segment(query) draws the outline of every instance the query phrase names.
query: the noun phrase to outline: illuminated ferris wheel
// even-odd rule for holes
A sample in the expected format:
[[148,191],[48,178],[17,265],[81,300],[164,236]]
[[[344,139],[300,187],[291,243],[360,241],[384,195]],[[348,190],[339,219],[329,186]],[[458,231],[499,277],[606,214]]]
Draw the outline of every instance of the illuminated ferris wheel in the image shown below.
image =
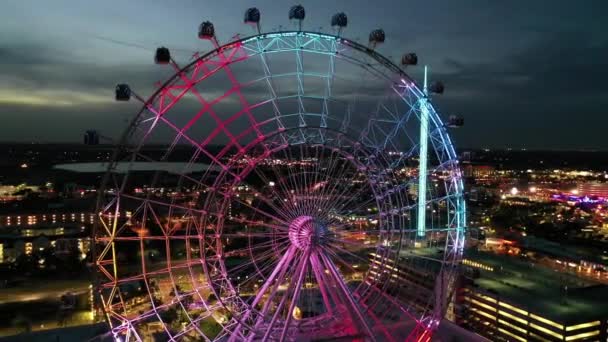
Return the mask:
[[332,16],[333,35],[301,30],[305,9],[294,5],[288,15],[297,26],[297,30],[261,33],[259,10],[247,9],[244,22],[255,26],[257,34],[220,45],[211,22],[202,22],[197,35],[215,45],[211,52],[197,55],[189,65],[179,67],[166,47],[157,48],[155,62],[175,71],[147,100],[139,96],[123,83],[116,87],[116,100],[138,99],[144,103],[123,136],[102,185],[98,205],[99,218],[94,232],[98,300],[117,340],[249,341],[346,339],[427,341],[445,314],[464,242],[465,211],[462,180],[447,128],[461,125],[463,120],[452,116],[445,125],[429,101],[432,94],[443,93],[443,84],[435,83],[421,87],[404,71],[417,65],[418,57],[412,53],[404,54],[399,67],[375,50],[385,39],[384,30],[372,30],[367,47],[340,36],[348,21],[344,12]]

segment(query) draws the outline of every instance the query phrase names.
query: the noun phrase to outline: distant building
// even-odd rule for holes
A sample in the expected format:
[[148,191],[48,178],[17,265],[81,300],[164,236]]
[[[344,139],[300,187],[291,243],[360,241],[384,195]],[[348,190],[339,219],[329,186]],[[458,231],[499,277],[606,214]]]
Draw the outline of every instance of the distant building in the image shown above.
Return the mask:
[[6,215],[0,215],[0,228],[12,227],[31,226],[39,224],[44,224],[49,225],[53,224],[74,223],[93,224],[95,218],[95,214],[91,212],[60,212],[50,211],[45,213],[20,214]]
[[84,144],[87,145],[98,145],[100,140],[100,138],[98,132],[94,130],[87,130],[84,135]]
[[27,193],[38,192],[41,190],[38,186],[33,186],[25,184],[20,184],[18,185],[0,185],[0,202],[8,202],[21,200],[25,197]]
[[480,253],[472,253],[464,264],[466,276],[462,278],[455,299],[456,323],[494,341],[606,341],[608,337],[608,285],[597,285],[576,277],[531,264],[511,257]]
[[495,172],[495,168],[491,166],[487,165],[464,164],[463,167],[463,173],[465,177],[479,178],[484,179],[489,178],[493,176]]
[[584,182],[582,183],[578,183],[577,188],[578,195],[581,196],[597,197],[608,198],[608,183],[594,182]]
[[89,230],[85,225],[74,223],[67,223],[61,224],[45,223],[34,224],[30,223],[26,225],[6,226],[0,226],[0,263],[13,263],[20,255],[31,255],[35,253],[43,251],[48,248],[53,247],[58,254],[70,252],[77,249],[81,254],[86,255],[91,248],[90,243]]

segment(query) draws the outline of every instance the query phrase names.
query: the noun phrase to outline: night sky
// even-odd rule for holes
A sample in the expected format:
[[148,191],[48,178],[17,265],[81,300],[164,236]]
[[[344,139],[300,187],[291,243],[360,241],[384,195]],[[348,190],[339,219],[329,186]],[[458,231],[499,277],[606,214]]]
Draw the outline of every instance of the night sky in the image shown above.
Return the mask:
[[[607,0],[565,1],[412,0],[342,1],[301,1],[307,12],[304,29],[330,31],[329,20],[333,13],[344,10],[349,18],[349,26],[342,35],[366,43],[369,30],[380,27],[386,31],[387,41],[378,50],[395,61],[405,52],[417,52],[421,63],[429,65],[432,79],[446,83],[446,93],[434,101],[441,115],[460,114],[466,119],[465,127],[453,133],[458,147],[471,147],[549,149],[608,149],[608,27],[605,22],[608,5]],[[205,19],[214,22],[220,41],[226,41],[235,34],[250,35],[253,29],[241,23],[245,8],[256,6],[262,11],[262,30],[291,27],[286,16],[292,1],[219,1],[115,0],[93,1],[71,0],[7,0],[2,2],[0,16],[0,142],[80,142],[84,130],[94,128],[109,136],[118,136],[127,121],[138,109],[137,103],[114,103],[113,96],[114,84],[125,82],[144,95],[152,92],[154,82],[164,79],[168,74],[153,63],[153,52],[160,44],[169,47],[178,61],[186,62],[195,50],[208,51],[212,45],[197,39],[197,25]],[[413,75],[419,79],[420,71]]]

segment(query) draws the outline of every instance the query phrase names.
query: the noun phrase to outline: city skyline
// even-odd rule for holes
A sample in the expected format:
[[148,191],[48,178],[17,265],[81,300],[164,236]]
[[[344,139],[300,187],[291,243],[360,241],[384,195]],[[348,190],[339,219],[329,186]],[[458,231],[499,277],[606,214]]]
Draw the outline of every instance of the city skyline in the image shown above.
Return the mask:
[[4,341],[246,341],[432,341],[569,341],[608,340],[608,143],[604,138],[608,41],[598,15],[608,9],[606,1],[590,0],[577,6],[563,0],[492,2],[477,0],[378,1],[349,0],[287,2],[233,0],[222,2],[147,0],[88,2],[73,0],[8,0],[2,8],[0,62],[0,216],[0,339]]
[[[334,12],[345,11],[349,16],[349,25],[343,35],[365,44],[370,30],[380,27],[387,32],[387,42],[377,50],[396,62],[403,53],[416,51],[422,64],[430,64],[431,78],[444,81],[447,92],[434,100],[443,118],[451,114],[460,114],[465,118],[466,126],[453,132],[456,145],[462,147],[506,147],[536,149],[608,149],[601,133],[607,119],[603,116],[607,87],[602,81],[607,69],[601,57],[608,52],[608,43],[602,34],[600,21],[591,19],[605,4],[598,1],[574,8],[564,1],[546,3],[487,4],[477,1],[456,4],[440,1],[403,3],[387,0],[381,7],[362,2],[338,2],[323,5],[318,1],[305,1],[307,16],[303,26],[305,30],[330,32],[329,19]],[[241,23],[242,10],[255,4],[262,11],[262,31],[291,28],[286,9],[267,1],[249,2],[241,1],[227,8],[221,4],[189,2],[178,7],[158,2],[107,2],[91,5],[68,0],[52,6],[35,1],[12,1],[5,5],[6,17],[0,27],[9,37],[0,50],[3,62],[0,67],[5,77],[0,84],[0,103],[3,109],[2,141],[39,142],[81,142],[83,130],[94,128],[111,137],[119,136],[127,120],[137,111],[137,104],[115,104],[112,99],[114,84],[127,81],[143,96],[151,94],[155,82],[167,78],[171,72],[152,64],[153,50],[160,45],[168,46],[179,63],[185,64],[194,51],[210,51],[211,45],[196,38],[196,27],[203,19],[215,22],[220,42],[228,41],[236,32],[244,36],[253,34],[253,30]],[[421,81],[421,67],[411,70],[414,78]],[[137,15],[144,9],[146,16]]]

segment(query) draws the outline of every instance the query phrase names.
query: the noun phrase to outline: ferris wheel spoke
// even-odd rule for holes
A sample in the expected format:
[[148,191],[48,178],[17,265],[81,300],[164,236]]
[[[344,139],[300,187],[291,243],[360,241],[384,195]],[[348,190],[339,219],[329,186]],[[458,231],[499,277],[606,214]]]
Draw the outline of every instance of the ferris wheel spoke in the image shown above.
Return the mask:
[[[361,216],[357,216],[357,218],[354,222],[349,220],[347,216],[350,214],[344,214],[336,213],[336,215],[342,215],[339,217],[346,217],[341,220],[335,217],[331,218],[328,222],[328,226],[331,226],[334,231],[339,232],[346,232],[348,231],[347,227],[354,227],[359,224],[359,230],[361,230],[361,221],[368,221],[374,218],[378,219],[378,214],[374,214]],[[371,230],[365,230],[366,233]]]
[[[269,276],[258,291],[251,304],[252,310],[261,302],[264,295],[271,287],[278,287],[280,282],[277,280],[283,278],[288,268],[287,266],[292,262],[295,256],[297,247],[291,245],[287,250]],[[234,329],[229,341],[234,342],[240,333],[244,323],[250,318],[253,311],[247,311],[240,319],[238,323]],[[269,297],[263,307],[269,306],[270,299]],[[270,294],[276,293],[276,288],[275,291],[271,291]]]
[[323,209],[320,205],[322,199],[323,187],[327,185],[327,175],[322,172],[322,163],[324,151],[324,148],[320,146],[315,146],[314,163],[309,172],[309,177],[310,181],[306,190],[307,194],[309,212],[316,213],[323,211]]
[[[329,282],[324,274],[324,270],[321,262],[318,256],[318,252],[314,251],[311,255],[310,263],[313,274],[322,296],[323,302],[327,312],[331,316],[334,310],[333,308],[339,301],[335,292],[331,287]],[[334,304],[332,304],[332,299],[333,301]]]
[[[393,215],[403,214],[407,214],[408,213],[415,208],[417,208],[418,204],[414,202],[414,204],[407,205],[394,208],[393,211]],[[439,202],[451,199],[455,199],[459,197],[459,195],[454,194],[450,194],[442,197],[437,197],[429,199],[425,202],[427,206],[435,204]]]
[[368,263],[369,259],[364,258],[356,254],[351,252],[346,249],[340,247],[334,243],[332,243],[328,246],[332,248],[326,248],[327,252],[333,255],[341,261],[344,265],[348,266],[351,270],[355,271],[357,271],[353,269],[351,264],[347,263],[343,258],[339,257],[338,253],[335,253],[332,249],[336,250],[340,253],[346,254],[364,263]]
[[334,194],[328,194],[327,199],[323,204],[326,208],[330,208],[334,210],[341,210],[345,207],[347,203],[354,201],[356,199],[360,199],[360,196],[363,191],[365,187],[362,187],[358,190],[353,193],[349,193],[353,186],[352,184],[346,186],[341,192]]
[[[319,198],[319,200],[316,205],[320,208],[324,208],[326,212],[333,207],[332,201],[339,186],[345,185],[349,186],[348,182],[345,181],[344,176],[345,173],[348,168],[347,163],[342,159],[340,154],[335,151],[332,151],[325,175],[325,185],[321,187]],[[342,164],[337,168],[337,164]],[[337,172],[337,175],[333,175]]]
[[[298,173],[294,170],[297,166],[290,163],[289,165],[286,165],[287,174],[282,177],[280,183],[285,187],[286,191],[286,196],[287,202],[293,202],[294,197],[303,193],[302,188],[303,184],[298,180]],[[299,164],[303,162],[302,158],[294,158],[291,151],[292,147],[287,147],[282,151],[286,160],[298,161]],[[292,203],[292,207],[295,214],[293,218],[299,216],[304,215],[301,204]]]
[[[242,248],[226,251],[223,252],[221,257],[223,258],[228,257],[234,256],[238,256],[243,254],[248,255],[250,251],[262,250],[262,251],[266,250],[271,247],[277,242],[273,241],[268,241],[263,243],[259,243],[254,246],[249,246]],[[286,244],[286,242],[282,242],[282,244]]]
[[373,192],[368,184],[364,184],[352,194],[345,196],[350,189],[352,189],[352,185],[346,188],[336,196],[336,200],[332,207],[338,210],[342,210],[342,208],[347,207],[355,200],[360,200],[362,194],[364,194],[366,190],[371,194],[370,198],[362,202],[357,205],[356,210],[351,210],[354,212],[366,206],[376,200],[376,196],[373,196]]
[[[297,274],[298,278],[293,289],[288,289],[285,294],[283,300],[287,298],[289,292],[293,292],[293,294],[289,308],[287,312],[287,316],[284,325],[279,341],[284,341],[290,326],[293,317],[294,309],[300,297],[300,293],[302,288],[304,278],[307,272],[310,253],[309,249],[303,256],[299,266],[298,265],[297,270],[293,275]],[[265,340],[267,338],[269,333],[272,329],[272,324],[271,324],[265,336]],[[293,283],[293,276],[292,278],[292,285]]]
[[[283,312],[286,301],[290,298],[289,294],[294,293],[291,299],[290,309],[287,310],[285,321],[285,327],[289,326],[289,318],[299,297],[299,289],[301,288],[304,275],[306,272],[306,264],[308,261],[305,255],[301,254],[292,273],[293,275],[289,281],[289,285],[282,296],[270,320],[267,324],[265,332],[261,340],[264,341],[268,340],[270,335],[272,332],[278,318]],[[251,341],[256,337],[258,328],[265,322],[265,318],[268,313],[269,306],[265,306],[264,308],[260,313],[253,330],[247,340]],[[267,303],[272,303],[272,297],[268,297]]]
[[351,314],[351,318],[354,322],[358,320],[361,324],[368,338],[374,341],[376,340],[371,328],[368,324],[363,313],[358,305],[356,300],[336,268],[334,264],[324,253],[320,253],[319,256],[326,269],[328,269],[333,281],[335,282],[338,292],[342,295],[343,303]]
[[[303,207],[305,208],[305,212],[312,214],[316,213],[320,208],[317,204],[318,187],[320,186],[318,180],[319,175],[318,166],[320,163],[319,147],[315,147],[315,154],[310,153],[307,157],[310,161],[310,164],[303,168],[302,173],[304,184],[302,198],[303,196]],[[302,145],[300,149],[303,149]]]
[[[253,246],[249,245],[245,247],[236,249],[232,249],[225,252],[223,256],[228,256],[227,253],[232,253],[230,254],[235,255],[241,253],[245,253],[249,251],[250,250],[262,250],[272,246],[273,244],[277,243],[277,241],[271,240],[263,242],[257,243]],[[284,238],[281,240],[285,240],[286,241],[279,241],[282,243],[287,241]]]
[[[288,237],[277,237],[277,233],[269,232],[265,233],[261,232],[257,232],[255,233],[222,233],[219,235],[220,237],[237,238],[242,238],[240,239],[249,238],[258,238],[262,237],[266,238],[271,237],[276,237],[279,239],[285,239]],[[271,227],[281,227],[279,226],[274,226],[274,225]]]
[[[335,245],[337,243],[345,245],[349,245],[355,247],[361,247],[361,244],[356,242],[351,241],[344,239],[328,237],[328,240],[333,241]],[[371,245],[370,248],[372,247]]]
[[[243,177],[238,177],[241,179],[240,184],[245,185],[253,190],[257,197],[273,209],[277,213],[281,215],[283,221],[289,219],[289,212],[277,205],[273,199],[269,198],[265,195],[263,191],[261,191],[255,186],[248,182],[243,179]],[[265,184],[269,184],[269,186],[276,199],[280,199],[282,196],[274,189],[270,185],[270,180]],[[261,174],[257,167],[252,169],[256,172],[259,178],[268,179]],[[281,205],[285,205],[282,202]]]
[[[258,312],[256,321],[252,330],[252,334],[250,335],[249,340],[253,339],[257,333],[258,330],[265,321],[271,307],[271,305],[276,295],[279,294],[279,286],[286,280],[288,275],[296,275],[296,267],[292,267],[293,264],[298,265],[303,261],[303,254],[295,248],[296,253],[291,263],[280,266],[282,269],[277,277],[274,281],[274,283],[268,293],[268,296],[261,310]],[[281,302],[284,302],[287,298],[289,291],[294,280],[293,276],[292,276],[288,287],[281,298]],[[270,325],[274,325],[273,321],[280,315],[283,305],[281,305],[275,309],[275,313],[271,319]],[[271,281],[270,277],[266,282]]]
[[266,251],[260,252],[262,253],[253,257],[253,249],[250,254],[250,260],[230,270],[233,272],[244,270],[253,265],[256,270],[256,272],[247,277],[241,282],[241,286],[250,283],[257,285],[257,282],[261,282],[267,279],[267,275],[275,268],[281,254],[287,250],[288,246],[284,242],[277,250],[266,248]]
[[[278,199],[283,199],[283,204],[288,212],[287,217],[289,220],[293,220],[297,215],[297,210],[294,204],[290,199],[291,195],[292,195],[288,185],[285,184],[287,176],[281,174],[281,173],[273,163],[271,163],[271,169],[274,174],[275,179],[274,186],[268,185],[276,191]],[[271,184],[269,179],[267,184]],[[286,167],[289,168],[289,166]]]
[[266,217],[275,221],[283,224],[287,226],[288,222],[284,219],[277,216],[259,208],[252,205],[243,200],[240,199],[232,194],[222,193],[225,197],[235,201],[242,205],[247,207],[252,210]]
[[299,144],[298,148],[299,156],[295,159],[301,161],[298,166],[298,170],[295,171],[293,177],[297,187],[294,195],[294,200],[297,201],[297,205],[299,209],[301,215],[309,212],[309,207],[308,203],[309,199],[308,194],[308,184],[307,165],[305,161],[310,158],[306,157],[303,150],[303,144]]
[[[379,197],[374,194],[372,190],[364,186],[357,191],[356,196],[349,197],[344,201],[336,205],[336,210],[346,210],[350,213],[356,213],[370,205],[375,202],[379,200]],[[362,195],[364,190],[369,190],[369,196],[364,197],[370,197],[357,204],[353,207],[349,206],[357,199],[360,199]],[[365,215],[368,217],[376,217],[379,215],[375,214],[373,215]]]
[[[419,175],[411,178],[406,182],[404,183],[395,184],[393,188],[383,193],[379,194],[379,199],[383,199],[392,194],[406,191],[412,186],[418,183],[419,179]],[[453,163],[451,161],[447,161],[436,166],[431,169],[429,169],[427,173],[427,177],[441,171],[443,171]],[[433,201],[433,199],[430,200]]]
[[300,215],[310,215],[313,213],[313,209],[310,204],[311,199],[310,190],[312,184],[309,178],[309,172],[310,164],[313,163],[312,157],[305,154],[303,144],[298,144],[297,149],[299,156],[295,156],[295,160],[300,160],[297,171],[292,176],[296,185],[295,198],[297,201]]
[[229,273],[235,274],[246,270],[252,266],[255,268],[255,272],[246,276],[244,280],[240,282],[240,286],[244,286],[245,284],[252,283],[257,284],[258,281],[263,281],[267,279],[267,275],[275,268],[281,254],[287,250],[287,244],[283,243],[276,251],[267,247],[264,251],[258,252],[254,258],[253,254],[254,250],[250,250],[250,260],[233,268],[229,269]]
[[[257,168],[254,168],[254,171],[259,178],[265,183],[270,190],[276,200],[280,200],[282,198],[288,198],[286,193],[280,193],[276,186],[270,186],[271,182],[263,172]],[[284,209],[282,208],[279,209],[282,216],[286,219],[293,219],[289,212],[290,202],[287,202],[287,208]],[[281,205],[285,206],[286,202],[282,201]],[[270,201],[270,199],[267,200]]]
[[[288,228],[282,225],[273,224],[271,223],[260,220],[253,220],[247,219],[240,217],[233,217],[229,220],[239,223],[245,224],[246,226],[259,227],[264,227],[273,229],[279,231],[286,231],[289,229]],[[268,234],[273,234],[269,232]]]
[[[280,208],[269,199],[262,195],[258,195],[257,198],[261,200],[261,202],[265,204],[275,212],[272,214],[265,210],[259,208],[259,204],[256,206],[250,204],[233,194],[224,192],[223,195],[232,200],[251,209],[257,213],[261,214],[268,218],[272,219],[282,224],[286,224],[289,218],[285,216],[284,210]],[[276,228],[281,228],[281,226],[275,225]]]
[[[367,186],[362,186],[353,193],[349,193],[354,186],[354,177],[358,175],[355,171],[353,177],[346,177],[346,172],[349,170],[354,171],[349,166],[347,160],[342,160],[343,167],[342,168],[342,172],[337,176],[332,188],[328,193],[333,195],[327,196],[327,200],[323,203],[326,207],[330,207],[333,209],[340,210],[344,206],[343,202],[343,198],[348,198],[346,199],[353,200],[358,199],[362,191],[367,190]],[[344,185],[342,190],[338,190],[338,184]]]
[[323,149],[319,146],[316,146],[315,151],[315,162],[313,170],[311,171],[314,176],[311,181],[308,191],[310,198],[309,204],[311,212],[317,212],[322,209],[319,205],[321,198],[318,194],[322,191],[318,191],[326,184],[324,180],[320,180],[321,173],[321,169]]

